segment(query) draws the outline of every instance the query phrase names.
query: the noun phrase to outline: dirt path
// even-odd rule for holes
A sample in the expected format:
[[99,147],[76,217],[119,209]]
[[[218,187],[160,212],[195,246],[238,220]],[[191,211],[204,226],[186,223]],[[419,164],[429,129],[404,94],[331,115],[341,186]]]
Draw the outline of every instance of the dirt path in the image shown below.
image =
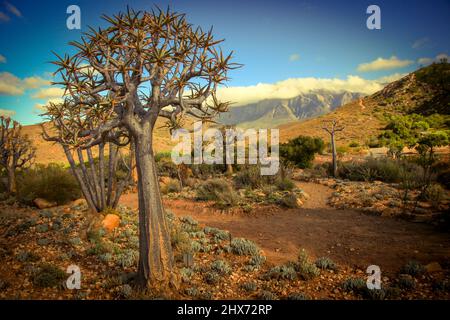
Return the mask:
[[[432,226],[387,218],[367,215],[354,210],[337,210],[327,205],[327,200],[332,190],[325,186],[313,183],[298,183],[311,197],[301,209],[278,209],[274,212],[257,212],[253,214],[233,214],[221,213],[210,208],[205,203],[182,200],[167,200],[164,204],[178,216],[190,215],[201,223],[230,231],[234,237],[242,237],[254,240],[264,251],[271,263],[281,263],[295,259],[300,248],[304,248],[314,257],[327,256],[340,263],[365,269],[368,265],[376,264],[386,271],[396,271],[409,260],[414,259],[426,263],[433,261],[444,262],[450,257],[450,235],[437,232]],[[121,204],[137,208],[137,194],[127,194],[122,197]]]

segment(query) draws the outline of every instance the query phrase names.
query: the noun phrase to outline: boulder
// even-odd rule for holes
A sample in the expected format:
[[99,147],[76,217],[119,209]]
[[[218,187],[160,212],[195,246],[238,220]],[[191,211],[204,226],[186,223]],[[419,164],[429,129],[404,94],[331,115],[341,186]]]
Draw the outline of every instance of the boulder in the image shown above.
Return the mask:
[[442,270],[442,268],[438,262],[431,262],[425,266],[425,270],[429,273],[437,272],[441,272]]
[[107,214],[103,220],[102,221],[102,225],[106,230],[110,232],[112,231],[119,226],[120,222],[120,218],[118,215],[112,214]]
[[303,205],[303,201],[299,198],[297,198],[296,203],[298,207],[302,207]]
[[44,209],[53,207],[57,206],[57,203],[55,202],[51,202],[45,199],[41,198],[37,198],[32,202],[40,209]]

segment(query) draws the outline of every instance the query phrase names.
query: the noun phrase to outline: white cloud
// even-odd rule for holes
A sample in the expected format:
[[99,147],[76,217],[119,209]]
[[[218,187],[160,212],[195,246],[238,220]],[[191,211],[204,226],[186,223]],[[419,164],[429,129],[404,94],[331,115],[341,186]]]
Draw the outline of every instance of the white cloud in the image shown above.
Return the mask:
[[420,49],[426,47],[429,43],[430,42],[429,38],[425,37],[418,39],[412,44],[412,48],[415,49]]
[[289,60],[290,61],[292,62],[300,60],[300,55],[297,53],[293,53],[295,54],[290,55]]
[[450,56],[445,53],[440,53],[442,54],[439,54],[434,58],[423,57],[418,59],[417,63],[421,65],[428,65],[434,62],[439,62],[443,59],[448,59],[446,60],[450,61]]
[[59,98],[61,98],[64,93],[64,90],[60,88],[55,87],[51,87],[49,88],[45,88],[40,90],[33,95],[32,98],[39,99]]
[[63,101],[63,99],[61,98],[50,98],[52,99],[48,99],[45,103],[37,103],[34,105],[34,109],[40,112],[45,112],[46,110],[45,106],[49,104],[50,102],[53,103],[57,104],[58,103],[62,103]]
[[0,72],[0,95],[15,96],[23,95],[26,90],[32,89],[36,89],[42,86],[50,84],[50,81],[37,76],[21,79],[14,75],[8,72]]
[[17,113],[13,110],[4,109],[0,109],[0,116],[9,117],[11,117],[15,115]]
[[0,63],[6,63],[7,61],[6,57],[0,54]]
[[431,58],[419,58],[418,61],[417,61],[419,65],[427,65],[432,63],[433,61],[433,59]]
[[277,82],[272,84],[268,83],[260,83],[252,86],[230,87],[220,87],[217,93],[220,100],[233,102],[233,106],[243,105],[260,101],[266,99],[287,99],[295,97],[302,93],[314,90],[325,89],[337,92],[347,91],[360,92],[366,94],[371,94],[382,89],[385,83],[401,78],[404,74],[393,74],[393,75],[374,80],[368,80],[357,76],[349,75],[346,79],[332,78],[293,78]]
[[376,79],[376,81],[382,84],[385,84],[393,82],[402,78],[408,74],[409,73],[397,73],[390,75],[386,76]]
[[6,5],[7,10],[13,14],[18,17],[22,17],[22,14],[15,6],[8,2],[5,2],[5,7]]
[[400,68],[405,67],[412,64],[414,62],[410,60],[401,60],[396,57],[397,56],[393,56],[387,59],[380,57],[373,61],[365,63],[359,64],[357,70],[361,72],[367,72],[383,70],[387,70]]

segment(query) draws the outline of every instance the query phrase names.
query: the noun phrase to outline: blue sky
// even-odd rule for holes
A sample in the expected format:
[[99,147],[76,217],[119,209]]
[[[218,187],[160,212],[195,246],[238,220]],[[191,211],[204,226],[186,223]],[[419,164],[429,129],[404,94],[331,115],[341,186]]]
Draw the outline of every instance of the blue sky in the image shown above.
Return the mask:
[[[127,4],[136,9],[150,9],[154,3],[164,7],[168,4],[176,11],[184,12],[191,23],[207,28],[213,25],[217,37],[226,39],[222,49],[235,51],[235,60],[246,66],[231,73],[232,80],[227,85],[231,88],[223,90],[223,96],[239,104],[265,98],[291,96],[312,88],[350,89],[370,93],[379,88],[381,83],[400,76],[430,62],[439,55],[450,54],[450,0],[412,1],[303,1],[299,0],[255,1],[215,1],[211,0],[147,1],[98,0],[94,1],[0,0],[0,113],[13,115],[15,119],[25,124],[40,122],[38,106],[56,98],[56,91],[48,90],[54,65],[47,63],[53,59],[52,50],[62,54],[71,50],[67,45],[69,41],[78,39],[87,26],[100,26],[105,24],[99,17],[103,14],[112,14],[125,9]],[[66,29],[66,8],[72,4],[79,5],[81,9],[82,31]],[[381,9],[381,30],[367,30],[366,25],[366,9],[371,4],[377,4]]]

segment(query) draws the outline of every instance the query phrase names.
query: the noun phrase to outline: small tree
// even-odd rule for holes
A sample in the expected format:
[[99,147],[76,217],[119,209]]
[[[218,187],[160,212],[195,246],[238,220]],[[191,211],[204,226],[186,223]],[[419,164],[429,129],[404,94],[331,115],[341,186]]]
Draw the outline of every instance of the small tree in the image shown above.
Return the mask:
[[68,106],[75,109],[81,107],[86,115],[93,113],[92,105],[99,104],[106,106],[101,113],[109,116],[96,123],[84,135],[93,141],[117,128],[124,128],[134,140],[138,185],[139,211],[139,259],[137,281],[143,287],[164,287],[172,281],[173,258],[169,231],[164,212],[158,181],[153,149],[153,132],[158,116],[167,118],[172,128],[176,128],[179,123],[178,118],[188,115],[203,120],[213,119],[220,112],[227,111],[228,103],[219,103],[215,94],[218,86],[227,80],[227,71],[239,66],[231,63],[232,53],[224,55],[218,45],[223,41],[214,39],[212,30],[205,32],[200,28],[195,28],[187,22],[183,14],[168,11],[137,12],[128,8],[127,13],[119,13],[112,17],[104,16],[107,26],[103,29],[90,29],[79,42],[72,43],[75,49],[74,54],[61,57],[55,63],[62,80],[58,84],[62,85],[71,99]]
[[437,131],[435,132],[427,133],[418,139],[415,148],[419,154],[419,164],[424,168],[424,172],[425,190],[431,184],[432,168],[436,162],[436,158],[435,149],[438,147],[445,146],[449,145],[449,137],[446,131]]
[[280,145],[280,153],[281,157],[291,162],[300,168],[306,168],[310,167],[314,158],[315,154],[323,151],[324,147],[324,141],[320,138],[315,138],[307,136],[300,136],[293,139],[286,143]]
[[16,192],[16,170],[25,168],[33,163],[35,155],[35,149],[27,136],[21,134],[22,126],[17,122],[12,120],[8,117],[0,116],[0,166],[7,172],[8,184],[7,188],[8,192],[12,194]]
[[[124,132],[117,129],[104,134],[94,141],[84,138],[85,134],[99,121],[98,117],[102,114],[101,110],[104,106],[98,105],[91,106],[91,111],[96,109],[89,117],[83,112],[84,108],[70,108],[68,101],[58,104],[51,103],[46,106],[47,112],[43,114],[52,126],[53,134],[48,132],[44,125],[41,125],[43,139],[57,143],[61,145],[75,177],[89,206],[93,212],[101,212],[108,208],[115,208],[118,204],[120,196],[130,180],[132,168],[128,167],[128,173],[125,178],[119,179],[116,172],[120,157],[119,148],[127,145],[129,141]],[[98,165],[95,160],[93,149],[97,149],[98,157]],[[105,158],[105,149],[108,145],[108,159]],[[78,159],[78,165],[75,160],[74,153]],[[86,163],[84,152],[88,157]]]
[[322,129],[326,131],[330,136],[331,143],[332,161],[333,176],[337,178],[337,158],[335,140],[335,136],[336,132],[344,131],[344,127],[339,125],[337,120],[334,119],[329,121],[325,121]]

